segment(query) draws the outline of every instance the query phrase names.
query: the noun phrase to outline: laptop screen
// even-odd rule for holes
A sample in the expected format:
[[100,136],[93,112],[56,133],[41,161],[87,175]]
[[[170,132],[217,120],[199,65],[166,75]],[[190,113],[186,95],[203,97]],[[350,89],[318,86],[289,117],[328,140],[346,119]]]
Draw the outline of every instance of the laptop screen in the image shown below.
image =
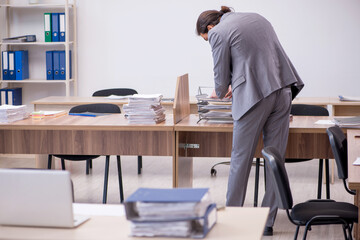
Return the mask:
[[74,227],[74,222],[72,204],[72,186],[69,171],[34,169],[0,169],[0,224],[7,225],[30,226],[53,227]]

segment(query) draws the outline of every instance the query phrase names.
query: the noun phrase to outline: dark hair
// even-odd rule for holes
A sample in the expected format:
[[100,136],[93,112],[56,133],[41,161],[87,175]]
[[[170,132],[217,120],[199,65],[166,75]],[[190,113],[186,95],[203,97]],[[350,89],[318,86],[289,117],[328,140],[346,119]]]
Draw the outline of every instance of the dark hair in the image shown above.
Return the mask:
[[222,15],[226,13],[232,11],[229,7],[225,6],[221,6],[221,10],[220,11],[214,10],[210,10],[202,12],[198,18],[196,26],[197,33],[198,35],[207,33],[208,31],[207,26],[212,25],[216,26],[219,22]]

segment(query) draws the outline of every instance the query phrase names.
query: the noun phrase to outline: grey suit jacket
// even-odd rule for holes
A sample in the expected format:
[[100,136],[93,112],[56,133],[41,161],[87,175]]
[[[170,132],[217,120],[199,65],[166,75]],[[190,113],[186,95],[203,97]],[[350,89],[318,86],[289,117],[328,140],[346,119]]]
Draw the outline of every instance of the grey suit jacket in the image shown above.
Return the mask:
[[215,89],[218,97],[223,98],[227,92],[230,83],[232,87],[232,113],[234,120],[238,120],[258,102],[268,96],[275,91],[287,86],[291,86],[294,99],[304,85],[282,47],[271,24],[263,17],[254,13],[232,13],[225,13],[218,24],[209,31],[208,36],[212,51],[214,63],[214,71]]

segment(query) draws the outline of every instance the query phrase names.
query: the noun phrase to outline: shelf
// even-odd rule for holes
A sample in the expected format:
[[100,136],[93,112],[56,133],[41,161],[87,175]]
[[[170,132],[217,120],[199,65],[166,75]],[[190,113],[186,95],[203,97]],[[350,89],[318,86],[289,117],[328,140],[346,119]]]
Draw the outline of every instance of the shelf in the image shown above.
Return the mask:
[[[19,83],[65,83],[68,81],[64,80],[39,80],[41,79],[37,80],[31,80],[25,79],[27,80],[0,80],[0,83],[16,83],[14,84]],[[74,80],[75,79],[70,79],[69,82],[73,82]]]
[[[4,42],[0,42],[0,45],[40,45],[47,46],[45,45],[51,46],[62,45],[66,45],[66,42],[22,42],[16,43]],[[73,44],[73,41],[70,41],[69,44]]]
[[[61,4],[25,4],[21,5],[7,4],[0,4],[0,7],[4,7],[21,8],[63,8],[67,5]],[[68,4],[69,7],[73,7],[73,4]]]

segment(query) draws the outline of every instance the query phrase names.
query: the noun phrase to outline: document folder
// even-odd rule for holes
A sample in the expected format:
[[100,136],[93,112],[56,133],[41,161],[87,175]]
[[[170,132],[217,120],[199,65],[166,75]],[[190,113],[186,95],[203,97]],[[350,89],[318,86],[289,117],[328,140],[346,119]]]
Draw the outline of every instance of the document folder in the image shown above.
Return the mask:
[[16,80],[22,80],[27,79],[29,78],[29,74],[28,55],[28,51],[15,51],[15,64],[16,76]]
[[9,76],[9,68],[8,53],[7,51],[3,51],[2,54],[2,79],[4,80],[8,80]]
[[4,89],[0,89],[0,104],[2,105],[7,104],[7,92],[6,88],[2,88]]
[[9,51],[8,53],[8,57],[9,63],[8,61],[9,67],[9,76],[8,80],[14,80],[16,79],[15,68],[15,52],[13,51]]
[[53,51],[46,51],[46,79],[49,80],[54,80],[54,76],[53,61]]
[[[60,73],[60,78],[58,79],[65,80],[66,78],[66,70],[67,72],[66,60],[65,51],[59,51],[59,55]],[[69,51],[69,63],[70,69],[69,76],[70,80],[72,76],[71,65],[71,51]]]
[[10,105],[22,105],[22,88],[8,88],[7,91],[7,104]]
[[51,20],[51,13],[44,13],[44,28],[45,38],[45,42],[51,42],[52,40],[52,36],[51,25],[52,27]]
[[52,13],[51,16],[52,16],[51,18],[52,34],[52,42],[59,42],[59,13]]
[[65,42],[65,30],[66,32],[65,23],[65,13],[59,13],[59,30],[60,34],[59,39],[60,42]]
[[56,80],[60,80],[61,79],[60,76],[60,51],[53,51],[53,72],[54,78],[52,79]]
[[171,221],[157,221],[135,222],[131,222],[131,235],[139,237],[148,236],[171,237],[201,238],[204,238],[216,223],[217,221],[217,213],[216,204],[212,204],[208,206],[208,207],[204,215],[199,217],[182,219]]

